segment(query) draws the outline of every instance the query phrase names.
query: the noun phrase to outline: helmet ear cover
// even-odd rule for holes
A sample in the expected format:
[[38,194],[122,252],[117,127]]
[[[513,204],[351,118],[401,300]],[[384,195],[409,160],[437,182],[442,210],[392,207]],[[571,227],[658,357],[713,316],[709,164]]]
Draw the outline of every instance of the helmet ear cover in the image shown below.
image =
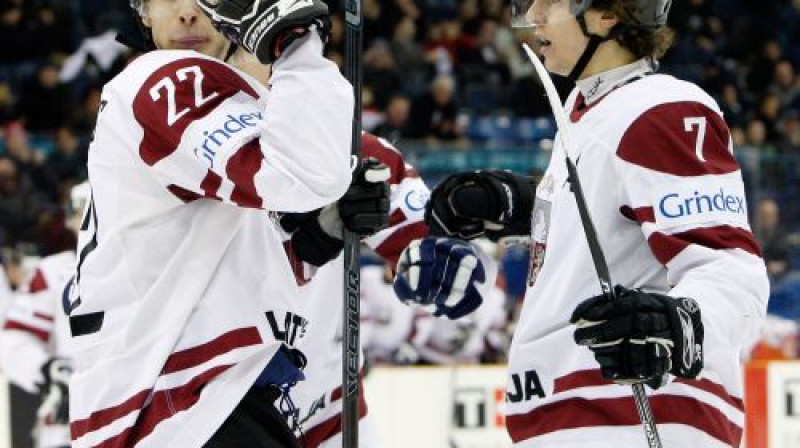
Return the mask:
[[124,27],[117,33],[116,40],[126,46],[140,52],[147,52],[156,49],[150,29],[145,26],[142,20],[142,14],[144,11],[145,0],[129,0],[129,4],[131,8],[131,17],[133,25]]

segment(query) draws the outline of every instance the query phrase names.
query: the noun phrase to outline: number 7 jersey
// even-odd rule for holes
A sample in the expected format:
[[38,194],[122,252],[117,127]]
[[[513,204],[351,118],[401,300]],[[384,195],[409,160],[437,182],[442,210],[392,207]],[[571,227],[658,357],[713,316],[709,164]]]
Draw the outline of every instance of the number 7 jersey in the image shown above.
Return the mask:
[[[768,288],[762,255],[748,224],[744,187],[725,123],[716,103],[698,87],[665,75],[654,74],[621,83],[592,104],[584,104],[583,95],[577,88],[566,102],[573,147],[568,149],[577,168],[589,210],[614,283],[678,297],[693,297],[701,307],[705,332],[705,367],[698,380],[675,380],[649,395],[664,446],[738,447],[744,422],[739,351],[756,335],[765,312]],[[532,259],[529,283],[510,353],[506,410],[508,431],[517,446],[596,447],[642,446],[646,443],[629,387],[618,386],[603,378],[591,351],[574,343],[570,315],[581,301],[602,293],[566,170],[565,158],[559,135],[549,167],[539,187],[532,217]]]
[[281,343],[292,343],[303,336],[306,320],[295,312],[300,293],[283,247],[283,238],[272,218],[273,212],[307,212],[337,200],[350,183],[349,159],[353,103],[352,89],[333,64],[321,56],[321,41],[313,32],[291,53],[274,65],[269,87],[221,62],[190,51],[154,51],[139,58],[103,89],[102,107],[88,158],[92,197],[79,237],[77,278],[63,305],[69,312],[76,371],[71,384],[71,432],[74,447],[173,447],[202,446],[238,403]]

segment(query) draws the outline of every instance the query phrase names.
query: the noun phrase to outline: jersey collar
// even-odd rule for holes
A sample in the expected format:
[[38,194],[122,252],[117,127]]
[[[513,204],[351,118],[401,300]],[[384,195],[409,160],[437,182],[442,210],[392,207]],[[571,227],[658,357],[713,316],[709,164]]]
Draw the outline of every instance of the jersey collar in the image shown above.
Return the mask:
[[647,59],[640,59],[630,64],[615,68],[577,81],[576,83],[584,99],[586,105],[590,106],[599,100],[612,90],[634,80],[653,73],[654,69],[652,62]]

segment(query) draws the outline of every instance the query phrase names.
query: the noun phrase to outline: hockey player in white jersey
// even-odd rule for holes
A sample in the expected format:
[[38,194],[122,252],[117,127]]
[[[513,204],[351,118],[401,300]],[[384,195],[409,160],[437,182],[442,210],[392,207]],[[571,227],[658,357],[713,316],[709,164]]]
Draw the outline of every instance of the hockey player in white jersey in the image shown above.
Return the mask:
[[[70,438],[68,412],[68,382],[72,369],[70,355],[68,351],[69,331],[62,305],[62,292],[75,273],[76,254],[74,250],[68,250],[41,258],[27,283],[16,296],[8,311],[7,318],[0,332],[0,367],[12,383],[30,393],[39,395],[42,401],[37,413],[38,418],[32,435],[37,448],[60,448],[70,446]],[[66,214],[66,227],[77,235],[84,209],[89,199],[89,184],[84,182],[72,188]]]
[[[548,71],[572,77],[578,84],[565,102],[572,139],[569,151],[575,161],[592,220],[618,292],[615,302],[602,295],[567,172],[559,133],[549,168],[534,193],[524,180],[509,173],[487,171],[453,175],[432,192],[429,222],[432,232],[469,238],[482,233],[495,237],[533,232],[529,284],[509,354],[506,412],[508,432],[517,446],[596,447],[645,446],[646,442],[630,390],[615,383],[646,382],[650,387],[649,399],[664,447],[739,447],[744,425],[740,349],[756,335],[765,312],[769,286],[761,253],[748,224],[744,187],[727,128],[717,103],[697,86],[656,72],[658,59],[667,48],[672,36],[665,26],[670,0],[513,0],[515,25],[533,26]],[[406,299],[433,294],[436,304],[446,301],[424,284],[418,285],[409,270],[428,259],[410,251],[395,284]]]
[[[347,190],[351,177],[349,161],[353,91],[334,64],[322,57],[323,39],[330,29],[326,6],[320,1],[208,1],[203,4],[213,15],[213,24],[193,0],[146,0],[133,2],[157,50],[143,54],[105,87],[89,159],[92,200],[81,229],[77,275],[68,304],[75,368],[70,387],[71,434],[74,447],[257,447],[298,446],[283,412],[292,410],[287,389],[301,378],[302,356],[294,349],[310,320],[297,311],[301,297],[275,213],[308,212],[334,202]],[[214,26],[259,60],[246,72],[223,62],[232,53],[231,44]],[[272,64],[269,86],[261,83],[270,73],[262,64]]]

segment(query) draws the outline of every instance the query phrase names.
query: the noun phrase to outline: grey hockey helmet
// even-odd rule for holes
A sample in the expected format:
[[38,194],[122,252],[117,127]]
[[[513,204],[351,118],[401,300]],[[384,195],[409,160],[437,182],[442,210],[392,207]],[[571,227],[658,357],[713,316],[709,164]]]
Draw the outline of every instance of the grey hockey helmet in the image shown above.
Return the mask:
[[[593,5],[593,0],[511,0],[512,18],[512,26],[519,28],[533,27],[547,23],[559,23],[570,17],[580,17]],[[636,0],[631,2],[632,8],[631,15],[633,22],[628,25],[646,27],[656,27],[666,25],[669,11],[673,0]]]

